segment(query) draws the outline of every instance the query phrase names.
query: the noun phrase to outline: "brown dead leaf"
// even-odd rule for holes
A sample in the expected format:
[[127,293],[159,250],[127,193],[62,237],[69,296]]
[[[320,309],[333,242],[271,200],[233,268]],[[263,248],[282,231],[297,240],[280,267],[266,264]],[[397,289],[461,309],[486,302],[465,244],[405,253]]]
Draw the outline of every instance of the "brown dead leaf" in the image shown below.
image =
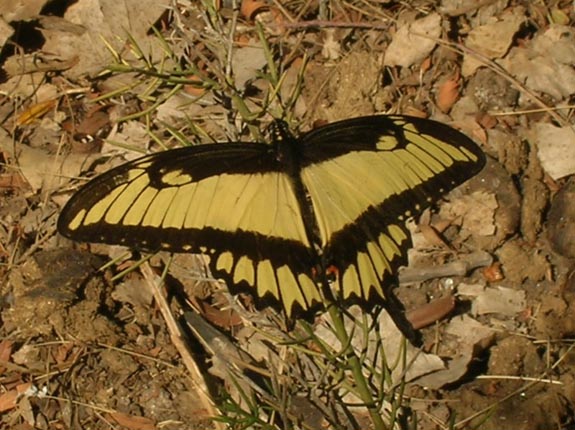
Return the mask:
[[[402,372],[406,371],[405,378],[406,381],[417,381],[422,375],[431,374],[445,369],[445,364],[442,358],[435,354],[426,353],[408,343],[406,344],[403,338],[395,324],[387,312],[383,312],[379,317],[379,325],[378,329],[382,337],[382,346],[386,353],[387,358],[394,360],[404,354],[406,359],[410,362],[410,366],[406,369],[400,369],[401,366],[396,366],[393,370],[391,375],[393,380],[397,380],[402,376]],[[357,336],[356,340],[354,336],[353,342],[359,344],[361,340],[361,336]]]
[[[92,110],[86,114],[82,121],[78,123],[76,127],[75,132],[87,135],[94,135],[98,133],[101,129],[110,125],[110,119],[108,113],[103,110],[99,109],[97,110]],[[99,108],[103,108],[100,105]]]
[[453,105],[457,100],[459,96],[460,82],[459,76],[456,75],[442,83],[439,89],[436,102],[440,110],[445,113],[449,111]]
[[0,20],[0,46],[4,46],[6,43],[14,33],[14,28],[8,24],[8,23],[3,20]]
[[538,35],[528,46],[513,49],[500,63],[506,70],[532,90],[548,94],[558,100],[570,97],[575,91],[575,71],[573,67],[575,63],[575,31],[572,27],[555,25],[549,28],[545,33]]
[[28,184],[19,172],[7,172],[0,174],[0,189],[5,188],[3,189],[20,190],[24,190],[28,189]]
[[488,266],[483,269],[483,274],[486,280],[491,283],[494,282],[500,281],[504,279],[504,276],[502,272],[501,267],[502,266],[500,262],[496,262]]
[[408,105],[405,109],[403,113],[406,115],[413,116],[419,118],[427,118],[427,113],[422,110],[417,108],[414,106]]
[[[372,361],[380,352],[380,347],[385,350],[386,358],[393,362],[401,357],[411,364],[407,367],[395,366],[390,376],[393,381],[397,381],[404,376],[404,381],[417,381],[421,376],[445,369],[445,364],[442,358],[437,355],[427,353],[407,342],[387,312],[383,311],[379,314],[376,326],[381,336],[381,345],[375,348],[375,343],[364,341],[364,331],[357,329],[351,341],[353,348],[361,352],[365,362],[376,367],[380,366],[381,360]],[[321,321],[314,329],[314,334],[325,343],[336,350],[341,349],[341,343],[335,336],[332,329],[325,321]],[[348,330],[353,330],[353,318],[346,322]],[[350,308],[351,315],[357,314],[358,308]],[[353,396],[347,399],[353,401]],[[365,346],[370,343],[366,351]]]
[[21,394],[25,392],[32,386],[32,382],[28,382],[20,384],[11,390],[4,393],[0,394],[0,413],[4,412],[8,410],[12,409],[17,406],[18,398]]
[[138,148],[145,150],[148,146],[150,138],[149,129],[144,123],[134,120],[130,120],[123,123],[121,127],[114,127],[111,131],[104,143],[101,150],[101,154],[116,154],[120,151],[125,153],[125,158],[129,160],[140,157],[143,153],[136,150],[130,151],[122,150],[122,146],[129,148]]
[[255,19],[256,15],[264,11],[269,10],[269,6],[264,2],[256,0],[242,0],[240,8],[240,12],[246,19],[251,21]]
[[421,64],[420,66],[420,70],[423,74],[424,73],[431,69],[432,65],[433,65],[431,57],[427,57]]
[[33,190],[51,191],[60,187],[64,178],[75,178],[80,176],[81,171],[94,160],[100,156],[97,154],[70,154],[55,161],[55,156],[42,149],[29,147],[21,145],[17,148],[20,152],[17,156],[17,161],[21,173]]
[[238,326],[242,324],[242,318],[232,309],[219,309],[202,300],[195,300],[204,318],[216,326],[227,330],[235,326]]
[[75,345],[71,342],[67,342],[62,344],[58,347],[53,355],[55,360],[58,365],[65,363],[68,357],[74,346]]
[[468,373],[470,364],[474,359],[479,354],[491,344],[495,336],[495,332],[467,315],[463,315],[452,319],[445,329],[445,332],[454,337],[454,342],[457,346],[457,355],[452,356],[448,362],[445,370],[429,374],[423,377],[417,381],[423,386],[428,387],[438,388],[450,383],[460,380],[464,375]]
[[5,339],[0,342],[0,371],[0,375],[4,373],[6,369],[1,364],[2,363],[6,363],[10,360],[13,348],[12,348],[14,343],[13,341]]
[[109,419],[116,422],[119,425],[131,430],[156,430],[157,426],[153,420],[149,418],[139,416],[135,416],[118,412],[114,412],[107,415]]
[[117,301],[131,304],[131,305],[144,308],[149,309],[153,299],[153,293],[147,284],[142,282],[140,278],[125,278],[124,282],[117,285],[112,293],[112,298]]
[[492,129],[496,126],[498,122],[496,118],[494,116],[490,115],[487,113],[479,113],[476,117],[477,123],[484,129]]
[[5,412],[12,409],[16,407],[16,402],[18,395],[16,388],[7,392],[0,394],[0,413]]
[[412,325],[415,330],[417,330],[432,324],[444,318],[452,312],[455,307],[455,300],[454,296],[451,295],[438,299],[412,310],[407,313],[406,317]]
[[460,130],[475,140],[485,144],[487,143],[487,133],[475,119],[471,117],[466,117],[462,119],[452,122],[450,125],[455,128]]
[[[524,8],[518,6],[509,10],[498,20],[475,28],[470,31],[465,42],[466,47],[473,53],[477,53],[489,59],[494,59],[501,58],[506,54],[514,40],[515,35],[526,19]],[[483,65],[482,61],[472,54],[465,54],[462,67],[462,72],[463,76],[471,76],[477,69]]]
[[3,339],[5,340],[0,341],[0,360],[5,362],[9,361],[12,351],[12,347],[14,343],[13,341],[7,339]]
[[16,123],[17,126],[30,125],[36,120],[40,118],[55,107],[57,103],[57,99],[53,99],[40,102],[35,104],[31,106],[18,116]]

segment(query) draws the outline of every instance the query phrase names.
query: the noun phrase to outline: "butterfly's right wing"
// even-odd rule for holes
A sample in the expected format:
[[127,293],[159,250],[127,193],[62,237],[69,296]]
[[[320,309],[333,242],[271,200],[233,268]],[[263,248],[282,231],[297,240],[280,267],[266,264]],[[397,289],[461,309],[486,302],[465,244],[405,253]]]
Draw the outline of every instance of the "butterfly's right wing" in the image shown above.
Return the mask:
[[299,310],[307,311],[320,301],[319,291],[311,278],[314,261],[290,178],[281,169],[270,146],[256,143],[230,143],[194,146],[151,154],[117,167],[88,182],[66,203],[58,221],[58,229],[64,236],[79,241],[119,244],[143,250],[201,253],[210,256],[210,267],[214,276],[223,278],[232,291],[246,290],[262,302],[280,304],[288,316]]

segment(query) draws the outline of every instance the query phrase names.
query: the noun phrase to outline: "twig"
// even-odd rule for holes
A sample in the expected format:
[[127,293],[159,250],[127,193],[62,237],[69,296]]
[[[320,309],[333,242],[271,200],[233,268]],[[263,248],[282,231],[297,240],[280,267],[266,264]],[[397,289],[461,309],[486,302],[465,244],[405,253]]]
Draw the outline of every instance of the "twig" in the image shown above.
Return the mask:
[[[148,262],[144,262],[140,269],[146,281],[150,287],[157,305],[166,323],[173,344],[179,352],[183,362],[196,386],[201,402],[210,415],[214,417],[220,416],[220,413],[213,403],[205,380],[200,369],[198,368],[185,343],[178,325],[161,290],[164,281],[154,273]],[[224,424],[214,419],[212,422],[217,429],[224,429]]]
[[454,276],[465,276],[469,271],[478,267],[483,267],[492,264],[493,258],[490,254],[484,251],[478,251],[468,255],[463,259],[455,261],[436,267],[407,267],[401,270],[398,276],[400,284],[404,284],[424,281],[430,279]]

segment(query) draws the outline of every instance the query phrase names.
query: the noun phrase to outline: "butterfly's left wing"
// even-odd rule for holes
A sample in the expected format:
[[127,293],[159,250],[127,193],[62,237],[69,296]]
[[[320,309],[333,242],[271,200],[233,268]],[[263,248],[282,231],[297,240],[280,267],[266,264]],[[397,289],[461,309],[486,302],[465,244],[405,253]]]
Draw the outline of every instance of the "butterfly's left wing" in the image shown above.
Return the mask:
[[405,224],[406,219],[420,213],[434,201],[481,170],[485,162],[484,154],[468,137],[446,125],[429,120],[403,116],[371,116],[332,123],[303,135],[300,142],[303,146],[302,179],[314,209],[322,247],[325,268],[335,267],[338,275],[334,286],[340,299],[354,298],[363,303],[387,298],[385,289],[393,281],[398,267],[407,263],[407,250],[411,243]]

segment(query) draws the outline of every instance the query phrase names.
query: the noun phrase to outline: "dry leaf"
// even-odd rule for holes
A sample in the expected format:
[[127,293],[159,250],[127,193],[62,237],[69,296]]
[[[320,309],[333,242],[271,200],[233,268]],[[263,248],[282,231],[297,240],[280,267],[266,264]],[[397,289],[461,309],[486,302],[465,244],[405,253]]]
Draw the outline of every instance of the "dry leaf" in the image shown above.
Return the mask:
[[418,383],[430,389],[437,389],[447,384],[456,382],[466,375],[473,360],[482,350],[486,349],[493,340],[495,332],[467,315],[463,315],[452,319],[445,329],[445,333],[456,338],[452,343],[457,346],[458,355],[451,357],[447,363],[447,367],[444,371],[439,371],[421,378]]
[[549,123],[538,123],[534,125],[535,140],[538,152],[538,157],[545,172],[555,180],[575,173],[575,130],[572,126],[558,127]]
[[[408,342],[404,342],[403,336],[392,319],[384,310],[379,316],[379,329],[382,345],[377,347],[377,342],[367,342],[363,337],[364,330],[355,327],[355,335],[352,340],[352,344],[358,353],[362,354],[365,365],[369,366],[381,362],[376,358],[380,350],[384,350],[388,362],[395,362],[401,356],[409,365],[408,370],[399,365],[394,368],[391,376],[393,381],[400,381],[405,370],[405,381],[414,381],[426,374],[445,369],[445,365],[442,359],[434,354],[425,353]],[[315,334],[324,342],[336,351],[341,349],[341,344],[334,334],[332,328],[328,327],[327,323],[323,322],[315,328]],[[352,332],[354,322],[346,319],[347,331]],[[352,315],[356,315],[359,309],[356,305],[348,310]],[[364,349],[365,344],[368,344],[368,351]]]
[[15,30],[7,23],[3,20],[0,20],[0,46],[2,46],[3,47],[13,34]]
[[501,264],[500,262],[496,262],[491,265],[483,269],[483,275],[487,281],[487,282],[491,283],[503,280],[504,278],[503,272],[502,272],[501,268]]
[[406,317],[416,331],[417,330],[432,324],[444,318],[452,312],[455,307],[455,298],[450,295],[449,296],[438,299],[410,311],[406,315]]
[[559,100],[568,97],[575,92],[575,72],[572,66],[556,63],[546,56],[538,56],[534,58],[531,56],[530,52],[524,49],[518,49],[512,51],[508,58],[501,62],[507,71],[524,83],[529,89],[548,94]]
[[15,388],[14,388],[4,393],[0,394],[0,413],[12,409],[17,406],[18,401],[18,397],[27,391],[33,384],[29,382],[18,384]]
[[14,389],[0,394],[0,413],[5,412],[12,409],[17,405],[16,401],[18,396],[18,392]]
[[445,248],[443,249],[449,248],[448,244],[445,241],[441,236],[435,226],[428,225],[424,224],[419,224],[419,231],[423,236],[425,245],[427,248],[432,247]]
[[[465,46],[473,52],[476,52],[490,59],[502,58],[508,51],[514,40],[515,35],[526,19],[523,7],[516,7],[503,15],[501,20],[480,26],[471,30],[465,42]],[[471,54],[465,54],[462,67],[462,74],[467,77],[473,74],[475,70],[483,65],[483,62]]]
[[500,63],[506,70],[532,90],[548,94],[558,100],[569,97],[575,93],[575,71],[573,67],[575,63],[575,31],[572,27],[554,25],[543,34],[536,37],[531,45],[526,48],[516,48],[504,59]]
[[269,6],[264,2],[256,0],[241,0],[240,12],[246,19],[251,20],[255,19],[256,15],[264,11],[269,9]]
[[69,178],[74,178],[79,177],[82,171],[101,155],[95,154],[71,154],[56,160],[53,155],[41,149],[32,148],[22,145],[18,148],[20,152],[17,158],[19,167],[22,174],[34,191],[42,190],[48,192],[57,189],[62,186],[63,181]]
[[335,39],[335,29],[325,29],[325,37],[323,43],[322,49],[322,53],[323,57],[329,60],[338,60],[341,56],[341,45],[339,41]]
[[442,205],[440,211],[440,217],[447,219],[461,219],[461,223],[462,229],[466,230],[467,234],[471,233],[472,236],[492,236],[495,232],[495,211],[498,207],[497,201],[494,193],[482,191],[476,191],[471,194],[465,195],[447,202]]
[[[13,347],[14,342],[10,340],[6,339],[5,339],[1,341],[0,342],[0,363],[9,361],[12,353]],[[1,365],[0,369],[2,369]]]
[[49,0],[22,0],[18,1],[4,1],[0,2],[0,15],[2,18],[2,22],[10,23],[20,21],[28,21],[36,18],[48,1]]
[[18,126],[29,125],[50,111],[53,110],[57,103],[57,99],[51,99],[53,100],[48,100],[34,104],[20,114],[16,120],[16,123]]
[[153,293],[147,284],[138,279],[131,278],[125,280],[116,286],[111,295],[113,299],[119,302],[128,303],[136,307],[149,308],[153,299]]
[[251,40],[250,45],[234,50],[232,54],[232,67],[234,74],[234,82],[237,89],[244,89],[248,81],[255,80],[258,76],[258,72],[267,64],[267,60],[265,56],[264,50],[259,41],[254,39],[255,40]]
[[575,31],[572,27],[563,25],[553,25],[545,31],[545,32],[534,39],[532,47],[534,52],[539,55],[549,56],[554,60],[561,64],[571,65],[575,64]]
[[[131,120],[122,123],[121,128],[117,127],[113,127],[110,133],[104,143],[101,150],[101,154],[116,154],[121,151],[127,160],[131,160],[140,157],[148,148],[150,137],[147,125],[139,121]],[[124,148],[132,148],[135,150],[128,151]]]
[[388,48],[385,54],[384,64],[387,66],[397,66],[408,67],[424,60],[429,55],[436,45],[436,39],[441,35],[441,18],[439,14],[434,13],[412,23],[399,28]]
[[153,420],[145,417],[131,415],[118,412],[109,413],[108,417],[119,425],[125,427],[130,430],[156,430],[157,428]]
[[129,36],[138,42],[138,47],[143,51],[143,55],[153,62],[159,61],[165,54],[157,38],[147,35],[150,28],[170,6],[170,0],[80,0],[68,7],[63,18],[72,24],[81,25],[84,29],[84,33],[80,35],[66,27],[43,29],[43,34],[46,40],[43,50],[59,57],[63,61],[77,59],[76,64],[65,72],[69,77],[77,77],[85,74],[92,75],[97,73],[108,64],[112,63],[114,59],[106,43],[117,52],[129,55],[130,46],[126,43]]
[[460,82],[458,76],[456,76],[444,82],[443,82],[439,89],[436,103],[440,110],[445,113],[449,111],[453,105],[457,100],[459,96]]

